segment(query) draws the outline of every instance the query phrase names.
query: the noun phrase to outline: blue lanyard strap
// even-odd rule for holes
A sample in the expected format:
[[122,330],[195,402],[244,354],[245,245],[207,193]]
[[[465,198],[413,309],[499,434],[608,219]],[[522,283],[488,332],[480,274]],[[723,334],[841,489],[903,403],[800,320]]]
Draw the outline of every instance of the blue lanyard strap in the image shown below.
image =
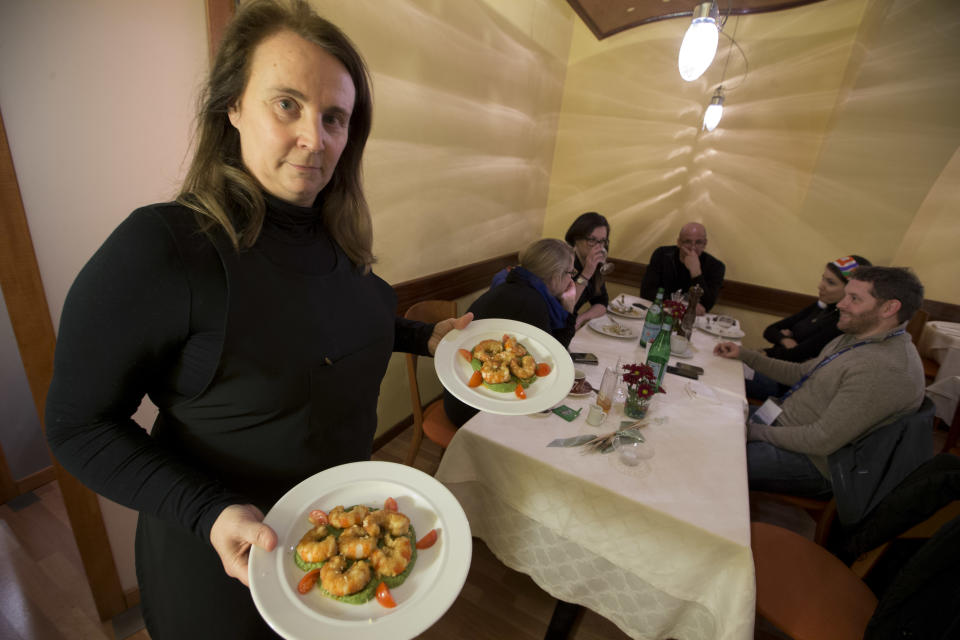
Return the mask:
[[788,397],[798,390],[817,370],[826,365],[845,353],[861,346],[882,341],[905,333],[905,329],[901,329],[889,334],[879,341],[865,340],[852,345],[830,355],[819,362],[814,368],[806,374],[785,393],[780,399],[781,402],[785,401]]

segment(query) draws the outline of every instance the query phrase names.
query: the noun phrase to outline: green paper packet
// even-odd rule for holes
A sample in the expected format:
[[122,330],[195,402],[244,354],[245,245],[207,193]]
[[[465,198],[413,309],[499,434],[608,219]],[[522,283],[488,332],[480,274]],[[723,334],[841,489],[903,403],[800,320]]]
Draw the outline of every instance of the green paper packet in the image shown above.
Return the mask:
[[575,410],[565,405],[561,405],[552,409],[552,412],[569,422],[571,422],[577,418],[581,414],[582,409]]

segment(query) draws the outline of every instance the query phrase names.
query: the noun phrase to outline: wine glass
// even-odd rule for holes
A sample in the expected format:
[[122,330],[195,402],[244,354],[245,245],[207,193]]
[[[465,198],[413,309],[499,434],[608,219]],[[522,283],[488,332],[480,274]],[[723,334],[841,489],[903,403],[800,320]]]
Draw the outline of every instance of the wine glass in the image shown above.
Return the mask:
[[613,403],[614,395],[616,391],[618,375],[615,370],[608,367],[604,372],[597,398],[597,403],[606,413],[610,413]]

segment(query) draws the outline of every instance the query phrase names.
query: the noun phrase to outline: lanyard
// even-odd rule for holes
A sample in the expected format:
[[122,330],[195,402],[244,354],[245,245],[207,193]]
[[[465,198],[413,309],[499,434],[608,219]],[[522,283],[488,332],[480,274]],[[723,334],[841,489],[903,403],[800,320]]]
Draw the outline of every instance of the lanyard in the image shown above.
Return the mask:
[[877,342],[881,342],[889,338],[904,334],[905,329],[900,329],[884,337],[882,341],[865,340],[852,345],[830,355],[819,362],[811,371],[806,374],[785,393],[780,399],[781,403],[798,390],[806,380],[810,378],[817,370],[824,366],[845,353],[861,346]]

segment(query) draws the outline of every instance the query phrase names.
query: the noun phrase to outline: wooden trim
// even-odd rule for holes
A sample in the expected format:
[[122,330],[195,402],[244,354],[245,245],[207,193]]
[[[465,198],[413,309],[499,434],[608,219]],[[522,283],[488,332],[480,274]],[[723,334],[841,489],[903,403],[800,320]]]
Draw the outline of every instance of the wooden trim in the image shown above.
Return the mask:
[[21,494],[27,493],[56,480],[56,473],[53,466],[49,466],[31,474],[16,482],[18,493]]
[[[816,296],[726,279],[724,283],[717,303],[753,311],[783,316],[790,315],[816,301]],[[646,264],[611,258],[610,261],[616,265],[614,271],[607,276],[608,281],[630,286],[640,287]],[[929,314],[929,319],[954,322],[960,322],[960,305],[933,300],[925,299],[921,308]]]
[[[0,112],[0,281],[24,368],[42,427],[47,389],[52,378],[55,335],[26,218],[2,117]],[[125,606],[119,578],[109,544],[97,496],[54,461],[54,467],[74,535],[99,615],[105,620],[124,610]]]
[[236,10],[237,0],[206,0],[206,11],[209,57],[211,65],[215,58],[218,47],[221,41],[227,25],[234,15]]
[[17,497],[20,493],[17,484],[14,480],[2,448],[0,446],[0,504],[4,504],[11,499]]
[[512,253],[400,283],[394,286],[398,301],[397,314],[402,317],[408,308],[417,302],[429,299],[453,300],[488,287],[492,277],[499,269],[518,264],[518,253]]

